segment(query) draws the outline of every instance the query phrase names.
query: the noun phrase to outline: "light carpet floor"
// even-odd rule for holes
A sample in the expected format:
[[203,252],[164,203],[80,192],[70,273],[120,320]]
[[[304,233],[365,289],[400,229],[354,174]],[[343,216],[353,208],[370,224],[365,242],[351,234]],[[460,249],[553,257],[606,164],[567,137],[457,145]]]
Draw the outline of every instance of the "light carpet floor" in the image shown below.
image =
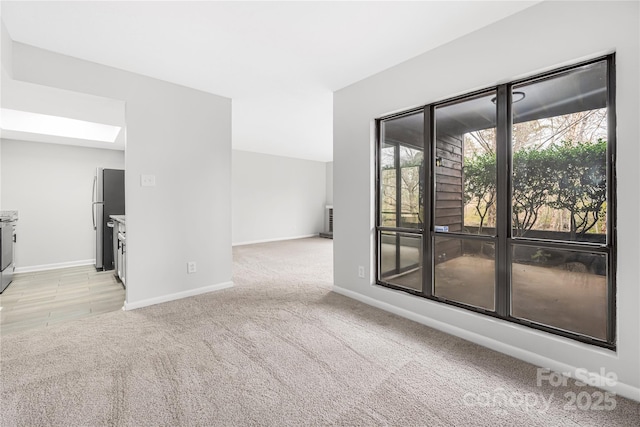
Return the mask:
[[[38,330],[9,334],[2,338],[0,425],[110,426],[304,426],[308,425],[389,426],[638,426],[640,404],[615,396],[615,410],[566,409],[566,393],[600,393],[595,389],[570,384],[566,387],[536,386],[536,367],[332,293],[332,242],[323,238],[234,247],[234,288],[127,312],[115,312]],[[545,411],[541,398],[552,401]]]

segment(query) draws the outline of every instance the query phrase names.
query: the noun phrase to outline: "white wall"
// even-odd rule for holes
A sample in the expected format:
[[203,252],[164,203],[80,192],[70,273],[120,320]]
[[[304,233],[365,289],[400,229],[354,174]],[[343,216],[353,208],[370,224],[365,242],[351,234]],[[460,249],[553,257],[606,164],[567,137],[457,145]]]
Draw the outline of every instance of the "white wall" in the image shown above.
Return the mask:
[[326,165],[326,205],[333,205],[333,174],[334,176],[333,167],[333,162],[327,162]]
[[[6,29],[4,22],[0,20],[0,89],[11,83],[12,67],[12,53],[13,43]],[[2,192],[1,187],[2,181],[0,172],[0,209],[2,209],[2,205],[1,196]],[[3,92],[0,90],[0,98]],[[1,4],[0,9],[1,11]],[[1,165],[0,170],[1,172]]]
[[[640,132],[638,127],[639,107],[639,2],[544,2],[522,12],[334,93],[334,204],[336,211],[334,242],[334,277],[337,291],[536,364],[564,371],[582,367],[596,373],[603,368],[618,375],[620,382],[615,388],[619,393],[640,400],[640,275],[639,222],[637,217],[640,206],[639,149]],[[618,240],[617,324],[618,328],[617,352],[610,351],[373,285],[374,233],[374,118],[390,113],[422,105],[611,52],[617,52]],[[366,266],[366,279],[358,279],[358,265]]]
[[[231,100],[215,95],[47,51],[18,43],[13,43],[13,79],[126,101],[126,168],[127,242],[127,308],[133,308],[231,285]],[[140,187],[140,174],[156,175],[156,187]],[[186,261],[197,261],[197,274],[187,274]]]
[[[13,43],[9,35],[5,25],[3,21],[0,21],[0,67],[3,73],[3,77],[12,78],[12,66],[13,52],[12,54]],[[0,9],[1,11],[1,4]]]
[[278,240],[316,235],[323,229],[326,183],[326,171],[324,162],[297,159],[243,151],[233,150],[232,159],[232,244],[243,244],[255,242]]
[[119,151],[3,139],[0,144],[2,180],[2,206],[9,210],[19,210],[18,243],[16,247],[16,271],[39,269],[49,266],[89,264],[95,260],[95,236],[91,215],[91,191],[96,167],[124,169],[124,151]]

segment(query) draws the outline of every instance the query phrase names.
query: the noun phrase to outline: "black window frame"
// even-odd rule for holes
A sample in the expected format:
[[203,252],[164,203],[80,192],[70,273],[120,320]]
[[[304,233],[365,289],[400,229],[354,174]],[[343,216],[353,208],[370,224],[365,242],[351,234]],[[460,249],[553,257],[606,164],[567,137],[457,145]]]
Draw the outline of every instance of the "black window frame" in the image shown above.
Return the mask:
[[[615,54],[613,53],[520,79],[475,91],[391,115],[376,118],[375,155],[375,284],[410,294],[556,335],[615,351],[617,343],[616,330],[617,209],[616,150]],[[582,67],[605,61],[607,69],[607,163],[606,167],[607,191],[607,240],[605,245],[585,242],[544,240],[524,237],[514,237],[511,223],[512,213],[511,178],[513,169],[512,162],[512,87],[556,77]],[[494,235],[481,235],[435,231],[433,212],[435,204],[435,165],[436,155],[435,114],[436,108],[478,97],[489,92],[496,92],[497,123],[496,127],[497,185],[497,215]],[[512,249],[516,244],[606,255],[607,279],[607,327],[605,340],[511,316],[511,259]],[[411,229],[381,226],[380,163],[382,142],[381,124],[385,121],[416,113],[423,111],[424,125],[424,191],[423,202],[424,220],[422,228]],[[495,241],[496,252],[495,259],[496,278],[494,311],[440,297],[434,295],[434,260],[433,252],[435,236],[444,236],[470,240]],[[422,236],[423,251],[422,260],[422,292],[380,280],[381,264],[380,236],[383,231],[406,233]],[[508,168],[500,167],[508,164]]]

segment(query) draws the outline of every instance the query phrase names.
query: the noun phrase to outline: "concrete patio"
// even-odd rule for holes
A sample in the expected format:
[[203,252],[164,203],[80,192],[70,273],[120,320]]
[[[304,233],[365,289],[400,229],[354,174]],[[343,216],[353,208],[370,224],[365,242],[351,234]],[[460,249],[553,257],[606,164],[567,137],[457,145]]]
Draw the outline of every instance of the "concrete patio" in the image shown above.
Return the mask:
[[[512,269],[512,316],[605,340],[606,338],[607,288],[606,276],[583,272],[569,271],[559,267],[546,267],[514,263]],[[447,299],[490,310],[494,310],[494,289],[495,273],[493,260],[468,254],[436,264],[434,274],[434,294]],[[420,291],[422,287],[422,268],[418,267],[401,274],[384,278],[387,282],[406,288]],[[411,261],[418,265],[419,249],[403,247],[402,256],[406,266]],[[388,247],[382,250],[388,255],[383,257],[383,271],[391,270],[389,251],[394,249],[393,245],[383,245]]]

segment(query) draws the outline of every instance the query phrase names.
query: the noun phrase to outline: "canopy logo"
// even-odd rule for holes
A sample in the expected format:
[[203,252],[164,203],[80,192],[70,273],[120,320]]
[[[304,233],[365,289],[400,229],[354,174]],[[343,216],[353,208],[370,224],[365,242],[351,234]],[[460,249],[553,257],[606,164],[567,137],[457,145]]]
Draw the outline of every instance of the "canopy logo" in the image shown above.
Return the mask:
[[542,393],[532,393],[534,392],[525,393],[514,391],[508,391],[502,388],[498,388],[490,392],[472,393],[466,393],[463,397],[464,406],[490,408],[494,409],[496,413],[506,413],[508,408],[518,409],[526,412],[535,411],[539,413],[546,413],[550,407],[553,397],[552,393],[547,400]]
[[[608,372],[602,367],[598,373],[589,372],[587,369],[579,368],[572,372],[557,373],[545,368],[538,368],[536,384],[540,388],[545,382],[552,387],[565,387],[574,385],[578,387],[583,387],[587,386],[596,387],[612,387],[616,385],[618,378],[616,374],[612,372]],[[592,410],[599,411],[615,409],[617,403],[615,393],[601,390],[597,390],[590,392],[585,390],[579,392],[571,391],[567,391],[564,395],[566,402],[563,409],[570,410]]]

